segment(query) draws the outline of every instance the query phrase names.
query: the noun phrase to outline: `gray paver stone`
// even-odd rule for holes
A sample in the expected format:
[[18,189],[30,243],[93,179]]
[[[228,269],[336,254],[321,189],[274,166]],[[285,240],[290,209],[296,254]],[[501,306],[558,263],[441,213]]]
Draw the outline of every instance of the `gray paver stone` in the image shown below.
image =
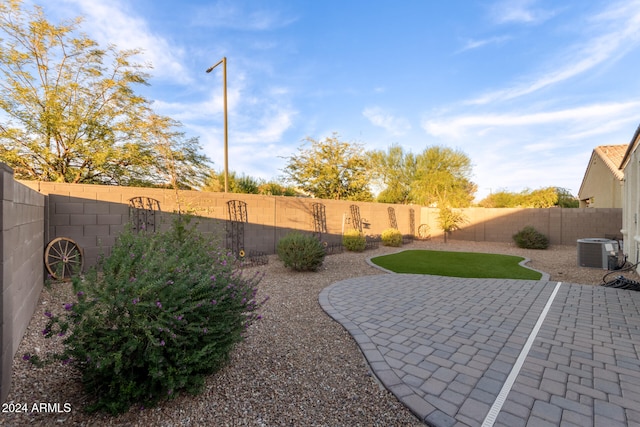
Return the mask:
[[599,415],[595,415],[594,418],[594,424],[595,426],[618,427],[629,427],[627,423],[616,420],[610,419],[606,417]]
[[427,401],[439,410],[454,418],[458,411],[459,405],[456,405],[442,399],[437,396],[427,394],[424,398]]
[[482,377],[478,382],[476,387],[493,395],[496,396],[498,395],[503,386],[503,382],[495,380],[486,377]]
[[595,400],[594,403],[594,414],[597,416],[601,416],[605,418],[622,422],[626,421],[626,418],[624,409],[605,401]]
[[611,395],[621,396],[622,392],[619,384],[616,380],[616,382],[599,378],[594,378],[594,388],[604,392]]
[[528,420],[528,421],[527,425],[533,427],[558,427],[558,425],[559,424],[550,422],[542,418],[540,418],[536,416],[531,416]]
[[415,395],[410,395],[404,398],[403,401],[411,410],[415,414],[421,419],[424,420],[426,416],[437,409],[420,397],[414,394]]
[[593,412],[592,406],[585,405],[573,400],[565,398],[561,396],[552,396],[550,400],[551,404],[559,407],[564,409],[565,411],[569,411],[581,414],[587,416],[591,416]]
[[494,426],[497,427],[523,427],[527,425],[527,419],[512,415],[511,413],[501,412],[497,417]]
[[540,389],[549,393],[553,395],[557,395],[564,396],[566,389],[566,384],[565,383],[544,378],[540,384]]
[[433,378],[430,378],[420,386],[420,389],[427,394],[439,396],[447,387],[447,383]]
[[431,413],[424,418],[424,421],[430,425],[441,427],[452,427],[456,425],[456,420],[443,412],[438,410]]
[[401,356],[401,360],[409,365],[419,366],[418,365],[425,360],[425,356],[412,352],[407,354],[405,354],[402,358]]
[[508,400],[503,404],[502,412],[506,412],[515,416],[519,417],[523,419],[527,419],[531,412],[529,407],[520,404],[513,401]]
[[451,390],[450,387],[449,388],[443,391],[439,397],[443,399],[458,406],[459,406],[463,403],[467,396],[466,394],[462,394]]
[[470,393],[469,397],[488,404],[491,405],[494,403],[496,396],[495,394],[489,393],[485,391],[476,388]]
[[432,375],[432,377],[438,379],[447,383],[449,383],[455,379],[457,377],[458,373],[455,371],[451,369],[443,367],[439,367]]
[[483,420],[490,409],[490,405],[472,398],[468,398],[461,407],[458,414],[468,417],[472,420]]
[[546,402],[540,401],[536,401],[533,407],[531,412],[531,416],[535,416],[551,422],[559,425],[562,415],[562,409],[559,407]]
[[585,415],[584,414],[568,410],[563,410],[562,418],[561,422],[563,426],[566,423],[572,423],[572,424],[584,427],[593,427],[593,417]]

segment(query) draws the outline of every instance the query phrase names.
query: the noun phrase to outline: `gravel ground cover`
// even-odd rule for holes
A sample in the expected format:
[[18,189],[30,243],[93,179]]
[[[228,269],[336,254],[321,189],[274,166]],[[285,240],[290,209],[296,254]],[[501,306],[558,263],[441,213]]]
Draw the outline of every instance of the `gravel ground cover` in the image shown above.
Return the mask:
[[[318,295],[322,289],[337,281],[356,276],[382,274],[379,270],[365,263],[367,258],[400,250],[382,246],[362,253],[346,253],[328,256],[320,272],[298,273],[287,270],[275,256],[269,256],[269,265],[250,268],[266,273],[259,290],[270,298],[262,310],[263,319],[250,328],[246,340],[238,345],[233,353],[231,363],[218,374],[207,379],[204,392],[199,396],[181,395],[154,408],[132,408],[128,413],[115,417],[98,414],[89,415],[82,411],[83,400],[78,373],[68,366],[50,366],[39,369],[22,360],[23,353],[48,352],[61,343],[43,339],[41,331],[46,323],[44,311],[62,310],[71,295],[69,284],[55,284],[43,291],[36,311],[14,359],[12,385],[7,402],[28,410],[20,413],[4,412],[0,415],[0,425],[15,426],[239,426],[417,426],[424,425],[376,381],[354,341],[342,327],[327,316],[318,304]],[[427,249],[488,252],[522,256],[532,260],[527,265],[550,274],[551,280],[590,285],[601,284],[605,270],[577,267],[576,246],[552,246],[546,250],[527,250],[505,243],[448,241],[416,241],[399,249]],[[43,412],[34,411],[34,405],[51,404]],[[624,273],[627,278],[639,280],[634,274]]]

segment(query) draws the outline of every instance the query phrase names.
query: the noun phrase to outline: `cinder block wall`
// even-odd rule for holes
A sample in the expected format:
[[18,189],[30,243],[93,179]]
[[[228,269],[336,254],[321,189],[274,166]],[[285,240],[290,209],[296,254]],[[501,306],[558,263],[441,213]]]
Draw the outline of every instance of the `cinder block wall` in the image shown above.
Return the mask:
[[[366,235],[378,235],[391,226],[388,208],[393,208],[398,228],[403,234],[417,235],[421,224],[428,226],[432,238],[443,238],[438,223],[438,209],[415,206],[244,194],[179,191],[151,188],[122,187],[21,181],[26,185],[47,195],[47,223],[45,241],[49,241],[56,237],[68,237],[74,239],[85,251],[86,265],[92,265],[101,251],[107,254],[117,235],[129,220],[129,199],[140,196],[153,198],[159,201],[162,212],[157,222],[162,228],[171,222],[171,215],[179,210],[196,215],[200,230],[218,235],[224,243],[226,225],[229,219],[227,202],[237,199],[246,203],[247,219],[244,229],[244,249],[274,254],[278,240],[292,230],[314,232],[313,203],[321,203],[325,208],[327,229],[322,238],[329,243],[340,243],[343,231],[352,228],[351,205],[358,206]],[[512,235],[527,225],[531,225],[548,236],[552,244],[575,244],[578,238],[612,236],[619,235],[622,224],[622,209],[598,209],[590,208],[568,209],[555,208],[545,209],[498,209],[470,208],[461,210],[468,221],[451,235],[451,239],[478,241],[512,242]]]
[[414,228],[419,222],[419,210],[415,207],[383,204],[259,195],[186,191],[176,192],[172,190],[149,188],[107,186],[26,181],[20,182],[47,196],[46,243],[57,237],[71,238],[83,248],[85,256],[85,266],[94,264],[100,252],[109,254],[109,248],[129,220],[129,200],[134,197],[149,197],[159,201],[162,213],[157,223],[164,227],[171,222],[171,218],[178,210],[198,216],[199,229],[214,234],[224,241],[226,224],[229,219],[228,202],[232,200],[240,200],[246,203],[247,219],[244,229],[245,249],[274,254],[277,241],[292,230],[314,232],[313,203],[321,203],[325,206],[326,228],[323,239],[329,243],[340,243],[343,230],[351,228],[351,205],[358,205],[365,226],[363,230],[366,234],[377,235],[390,226],[388,207],[394,207],[398,229],[404,234],[413,234],[410,218],[413,210]]
[[[45,229],[45,241],[48,242],[58,237],[65,237],[74,240],[83,250],[85,261],[85,268],[95,264],[100,254],[109,255],[110,249],[118,235],[130,220],[130,212],[129,199],[136,197],[151,197],[160,203],[160,211],[156,216],[156,229],[161,230],[168,227],[178,209],[174,192],[167,190],[143,188],[90,185],[80,185],[22,181],[25,184],[47,196],[46,201],[47,223]],[[223,237],[224,225],[221,221],[210,218],[202,217],[197,219],[199,230],[210,233]],[[181,211],[194,210],[185,203],[179,207]],[[214,204],[208,207],[210,215],[219,209]],[[186,197],[187,202],[197,201],[197,197]]]
[[0,162],[0,200],[1,204],[0,225],[0,246],[1,314],[2,324],[0,330],[1,361],[0,374],[0,398],[4,402],[11,386],[12,360],[36,308],[44,280],[43,254],[45,213],[45,200],[44,196],[13,180],[13,170]]
[[[505,242],[512,242],[512,236],[526,226],[532,226],[550,238],[550,244],[567,245],[574,245],[578,239],[598,237],[621,237],[622,219],[622,209],[616,208],[551,208],[545,209],[501,208],[470,208],[461,210],[467,220],[460,229],[452,233],[451,238],[461,240]],[[422,208],[421,217],[424,222],[430,226],[433,235],[439,236],[443,234],[438,229],[438,208]]]

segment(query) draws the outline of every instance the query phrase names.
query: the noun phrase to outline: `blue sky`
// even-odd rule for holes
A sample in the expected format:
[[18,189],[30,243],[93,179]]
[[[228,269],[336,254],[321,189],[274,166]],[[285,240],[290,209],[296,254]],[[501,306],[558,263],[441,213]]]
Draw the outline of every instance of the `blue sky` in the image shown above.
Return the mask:
[[558,185],[577,194],[593,148],[599,145],[628,144],[640,121],[640,0],[494,0],[388,0],[226,0],[48,0],[42,5],[50,21],[81,15],[86,19],[81,29],[102,44],[113,43],[120,49],[143,48],[143,60],[152,64],[150,86],[140,91],[154,102],[155,111],[181,121],[188,136],[197,136],[218,171],[223,169],[223,114],[221,66],[208,75],[205,70],[226,55],[228,62],[229,170],[267,179],[279,177],[288,157],[295,153],[305,137],[322,139],[337,131],[342,140],[363,144],[366,149],[385,149],[395,142],[415,154],[437,144],[464,151],[473,162],[473,180],[478,186],[477,199],[499,190],[518,191]]

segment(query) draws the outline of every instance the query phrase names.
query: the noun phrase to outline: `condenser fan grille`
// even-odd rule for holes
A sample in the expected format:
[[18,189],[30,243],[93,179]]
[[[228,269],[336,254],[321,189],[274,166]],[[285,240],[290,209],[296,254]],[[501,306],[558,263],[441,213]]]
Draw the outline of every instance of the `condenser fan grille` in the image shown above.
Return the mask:
[[578,265],[582,267],[587,267],[608,269],[609,263],[609,256],[617,256],[618,248],[618,242],[614,240],[599,238],[587,238],[577,240],[578,248]]

